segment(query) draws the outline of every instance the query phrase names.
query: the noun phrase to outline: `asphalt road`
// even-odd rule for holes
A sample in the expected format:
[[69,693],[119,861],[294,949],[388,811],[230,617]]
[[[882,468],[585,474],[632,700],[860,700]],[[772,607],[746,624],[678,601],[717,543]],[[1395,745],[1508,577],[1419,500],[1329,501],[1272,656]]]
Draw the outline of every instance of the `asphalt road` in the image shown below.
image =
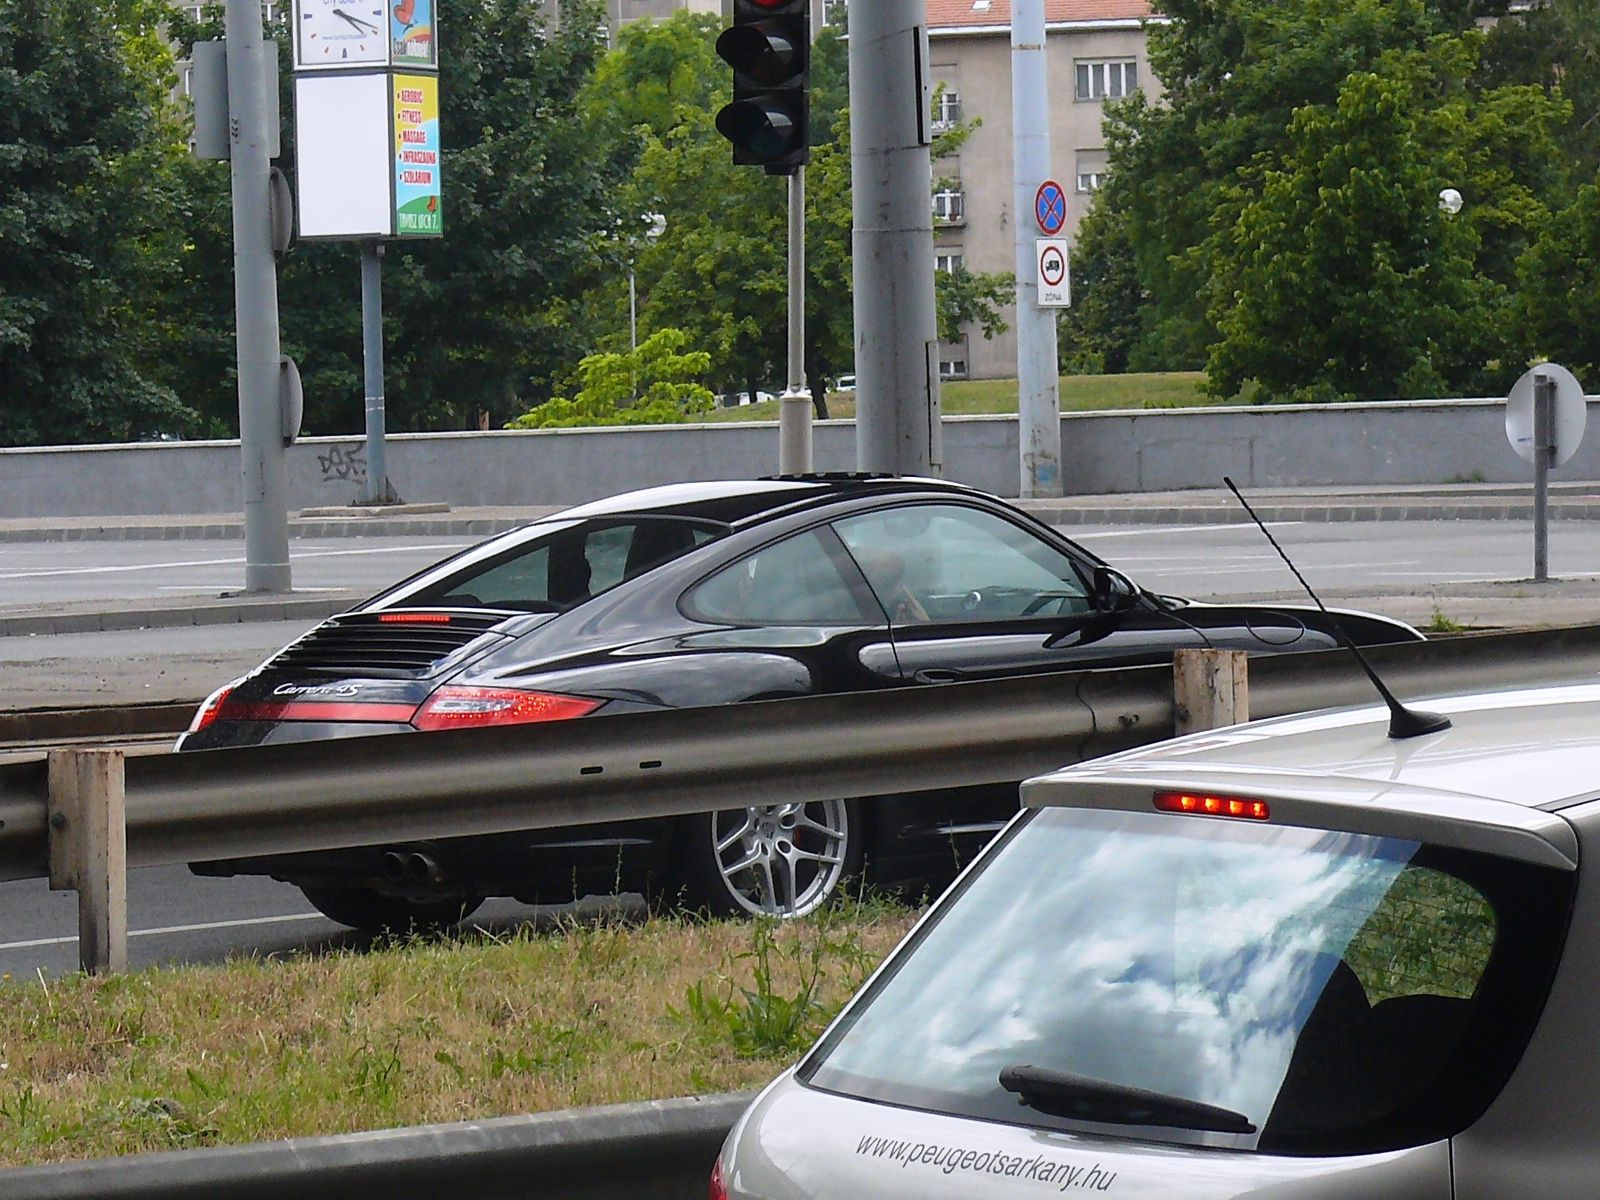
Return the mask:
[[[0,609],[15,610],[44,605],[101,601],[112,607],[134,602],[186,596],[214,596],[243,587],[245,557],[242,541],[211,541],[18,542],[0,545]],[[339,592],[349,589],[371,594],[472,542],[467,538],[365,539],[343,538],[294,540],[290,546],[293,584],[297,593]]]
[[[1531,569],[1531,532],[1515,522],[1438,522],[1277,525],[1273,530],[1328,602],[1360,597],[1363,606],[1421,622],[1435,606],[1445,614],[1475,588],[1501,588],[1514,598]],[[195,698],[248,668],[304,630],[308,622],[279,622],[0,639],[0,674],[7,706]],[[293,954],[361,943],[362,939],[314,914],[295,889],[261,879],[201,880],[181,868],[153,868],[130,873],[130,953],[134,964],[217,961],[231,954]],[[94,598],[113,604],[235,588],[242,574],[242,548],[230,543],[127,542],[0,546],[0,609]],[[1149,588],[1204,598],[1302,598],[1290,573],[1252,526],[1074,528],[1072,535]],[[47,976],[76,966],[74,896],[50,892],[40,880],[0,885],[0,973]],[[344,540],[293,543],[295,586],[370,593],[462,545],[447,539]],[[1553,525],[1549,550],[1554,574],[1591,574],[1600,566],[1600,530],[1576,521]],[[490,923],[527,921],[534,911],[498,900],[482,911]]]
[[[1315,585],[1336,591],[1413,592],[1433,584],[1526,578],[1532,572],[1532,531],[1526,523],[1501,521],[1375,522],[1279,522],[1272,529]],[[243,544],[219,539],[213,542],[158,541],[15,543],[0,545],[0,610],[15,611],[54,604],[100,601],[110,606],[188,596],[205,597],[238,590],[243,584]],[[1148,586],[1198,597],[1237,597],[1276,593],[1295,584],[1258,529],[1237,525],[1210,525],[1073,527],[1068,533]],[[468,539],[335,538],[292,541],[291,560],[295,592],[373,592],[469,543]],[[1584,521],[1560,521],[1550,525],[1551,573],[1591,575],[1600,572],[1600,529]]]

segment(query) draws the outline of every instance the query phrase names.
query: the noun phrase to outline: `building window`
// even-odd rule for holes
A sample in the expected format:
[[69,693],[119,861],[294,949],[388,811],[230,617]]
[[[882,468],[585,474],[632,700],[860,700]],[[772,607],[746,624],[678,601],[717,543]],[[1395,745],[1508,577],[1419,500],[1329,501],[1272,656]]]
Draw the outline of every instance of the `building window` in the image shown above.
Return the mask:
[[964,266],[964,254],[958,250],[949,251],[940,250],[935,253],[935,266],[937,271],[948,273],[953,273]]
[[182,94],[186,96],[192,95],[194,69],[192,65],[184,65],[182,69],[181,82],[181,86]]
[[1125,97],[1137,90],[1137,66],[1135,60],[1107,60],[1103,61],[1080,61],[1075,64],[1076,82],[1075,98],[1079,101],[1098,101]]
[[933,194],[933,214],[936,221],[946,224],[958,224],[964,222],[964,193],[958,189],[947,187]]
[[967,361],[963,358],[946,358],[942,356],[939,363],[939,375],[941,379],[963,379],[967,377],[969,372]]
[[947,130],[959,124],[962,118],[962,110],[960,94],[953,89],[946,87],[936,92],[933,103],[933,125],[936,130]]
[[1083,193],[1098,191],[1104,185],[1106,174],[1104,167],[1094,169],[1080,169],[1077,174],[1077,181],[1076,188],[1078,192]]

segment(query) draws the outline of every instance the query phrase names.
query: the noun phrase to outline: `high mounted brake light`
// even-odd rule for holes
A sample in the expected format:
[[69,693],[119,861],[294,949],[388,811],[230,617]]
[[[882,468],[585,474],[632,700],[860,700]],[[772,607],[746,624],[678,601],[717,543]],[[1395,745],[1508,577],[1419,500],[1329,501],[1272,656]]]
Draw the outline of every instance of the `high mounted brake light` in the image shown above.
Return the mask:
[[552,721],[581,717],[595,710],[603,702],[590,698],[526,690],[462,686],[449,686],[438,689],[417,711],[410,721],[419,730],[430,731]]
[[1163,791],[1154,794],[1154,807],[1164,812],[1225,817],[1250,820],[1270,820],[1270,809],[1267,802],[1253,799],[1176,791]]
[[402,624],[449,624],[452,618],[449,614],[443,613],[413,612],[392,612],[380,614],[377,620],[381,623]]

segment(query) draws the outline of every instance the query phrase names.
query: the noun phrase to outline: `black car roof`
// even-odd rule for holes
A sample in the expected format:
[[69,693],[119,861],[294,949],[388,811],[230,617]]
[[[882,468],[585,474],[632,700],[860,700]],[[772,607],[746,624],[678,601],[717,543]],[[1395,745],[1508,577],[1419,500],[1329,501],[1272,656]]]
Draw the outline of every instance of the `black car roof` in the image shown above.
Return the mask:
[[862,495],[982,495],[968,486],[935,479],[849,473],[766,477],[758,479],[708,481],[668,485],[624,493],[563,510],[545,519],[562,521],[629,514],[646,514],[700,519],[735,525],[801,507]]

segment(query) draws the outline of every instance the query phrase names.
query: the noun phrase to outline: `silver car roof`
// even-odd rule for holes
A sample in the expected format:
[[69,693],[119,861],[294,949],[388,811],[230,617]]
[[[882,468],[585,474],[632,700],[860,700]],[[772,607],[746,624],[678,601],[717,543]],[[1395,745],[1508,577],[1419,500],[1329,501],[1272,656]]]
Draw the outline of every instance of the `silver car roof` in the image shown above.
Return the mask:
[[1389,712],[1380,704],[1279,718],[1197,734],[1079,764],[1024,784],[1023,805],[1150,809],[1153,791],[1175,790],[1268,800],[1274,822],[1377,833],[1490,852],[1570,869],[1577,862],[1577,835],[1559,811],[1600,795],[1600,685],[1585,684],[1443,697],[1419,705],[1452,718],[1451,729],[1403,741],[1387,738]]

